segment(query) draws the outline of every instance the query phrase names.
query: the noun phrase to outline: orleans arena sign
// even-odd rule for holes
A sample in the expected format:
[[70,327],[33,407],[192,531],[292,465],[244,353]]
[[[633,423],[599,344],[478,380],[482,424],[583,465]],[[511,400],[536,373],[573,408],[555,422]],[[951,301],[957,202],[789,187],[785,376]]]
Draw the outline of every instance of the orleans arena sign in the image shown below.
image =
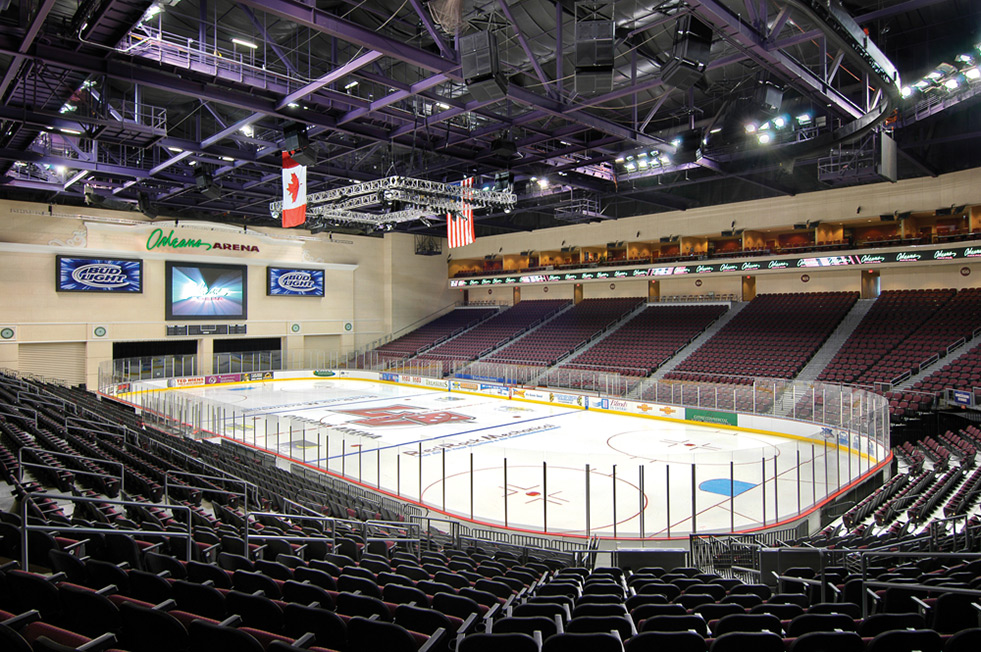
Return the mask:
[[260,248],[256,245],[221,242],[217,241],[212,242],[200,239],[176,237],[174,228],[167,232],[160,228],[155,228],[149,235],[146,242],[146,250],[165,249],[178,250],[182,249],[208,251],[236,251],[258,253]]

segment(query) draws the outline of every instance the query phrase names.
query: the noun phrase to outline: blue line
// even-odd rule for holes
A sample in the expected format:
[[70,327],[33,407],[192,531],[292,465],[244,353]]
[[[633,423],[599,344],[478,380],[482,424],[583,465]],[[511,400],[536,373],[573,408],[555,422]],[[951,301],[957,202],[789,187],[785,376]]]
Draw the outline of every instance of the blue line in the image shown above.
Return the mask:
[[[443,438],[460,436],[492,429],[502,428],[509,425],[515,425],[514,422],[510,422],[490,426],[486,426],[471,430],[466,430],[404,443],[391,445],[374,449],[368,449],[369,451],[376,450],[380,451],[392,448],[399,448],[421,443],[435,441]],[[517,425],[522,425],[540,420],[555,418],[577,413],[577,410],[571,410],[558,414],[548,415],[520,421]],[[341,454],[333,457],[321,458],[313,461],[316,462],[344,457],[345,455]]]

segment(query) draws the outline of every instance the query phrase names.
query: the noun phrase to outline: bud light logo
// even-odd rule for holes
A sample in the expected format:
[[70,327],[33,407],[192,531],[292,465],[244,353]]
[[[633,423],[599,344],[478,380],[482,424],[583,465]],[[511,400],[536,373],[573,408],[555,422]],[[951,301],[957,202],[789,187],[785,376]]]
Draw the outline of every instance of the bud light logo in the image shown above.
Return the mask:
[[324,297],[324,271],[313,269],[275,268],[269,267],[268,272],[268,295],[307,296]]
[[289,272],[280,276],[277,281],[279,286],[286,290],[298,291],[302,292],[307,291],[316,287],[316,283],[308,272],[293,271],[295,272]]
[[75,258],[59,256],[57,260],[58,270],[58,291],[128,292],[142,292],[142,263],[138,260],[108,260]]
[[74,269],[71,274],[71,278],[75,281],[81,284],[97,288],[116,288],[125,286],[128,282],[127,276],[118,265],[110,264],[90,264]]

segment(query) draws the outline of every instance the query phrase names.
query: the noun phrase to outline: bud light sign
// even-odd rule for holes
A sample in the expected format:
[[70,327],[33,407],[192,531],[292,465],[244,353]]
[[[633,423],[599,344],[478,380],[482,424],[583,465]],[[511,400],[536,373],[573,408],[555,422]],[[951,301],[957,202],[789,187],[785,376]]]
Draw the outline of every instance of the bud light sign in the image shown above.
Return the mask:
[[324,297],[324,269],[307,269],[289,268],[267,267],[267,296],[297,296]]
[[142,261],[126,259],[99,259],[79,258],[59,255],[56,260],[57,290],[63,292],[109,292],[142,293]]

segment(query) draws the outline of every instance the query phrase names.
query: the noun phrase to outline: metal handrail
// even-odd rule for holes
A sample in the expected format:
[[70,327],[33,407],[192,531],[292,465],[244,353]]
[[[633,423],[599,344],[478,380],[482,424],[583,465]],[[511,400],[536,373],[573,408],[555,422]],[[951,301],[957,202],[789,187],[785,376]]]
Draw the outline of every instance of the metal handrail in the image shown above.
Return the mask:
[[[23,459],[23,452],[39,452],[58,457],[83,460],[94,462],[100,464],[107,464],[117,466],[121,469],[118,477],[120,484],[120,492],[124,491],[125,464],[112,460],[97,458],[92,458],[74,454],[64,453],[38,447],[23,447],[18,450],[18,461],[20,468],[17,479],[23,482],[23,467],[41,468],[48,469],[57,468],[25,461]],[[88,471],[64,468],[73,475],[80,475],[100,477],[106,477],[105,473],[96,473]]]
[[31,497],[76,502],[84,502],[128,506],[152,507],[187,512],[187,533],[180,532],[145,530],[127,530],[123,531],[112,527],[100,528],[75,527],[34,525],[29,523],[27,516],[27,501],[22,501],[20,507],[20,515],[22,527],[21,534],[21,567],[25,570],[29,569],[28,530],[52,532],[72,532],[86,534],[111,532],[115,533],[144,534],[154,536],[161,536],[186,538],[185,553],[187,562],[192,559],[193,535],[191,521],[191,508],[186,506],[173,504],[107,499],[99,497],[76,496],[60,494],[34,493]]

